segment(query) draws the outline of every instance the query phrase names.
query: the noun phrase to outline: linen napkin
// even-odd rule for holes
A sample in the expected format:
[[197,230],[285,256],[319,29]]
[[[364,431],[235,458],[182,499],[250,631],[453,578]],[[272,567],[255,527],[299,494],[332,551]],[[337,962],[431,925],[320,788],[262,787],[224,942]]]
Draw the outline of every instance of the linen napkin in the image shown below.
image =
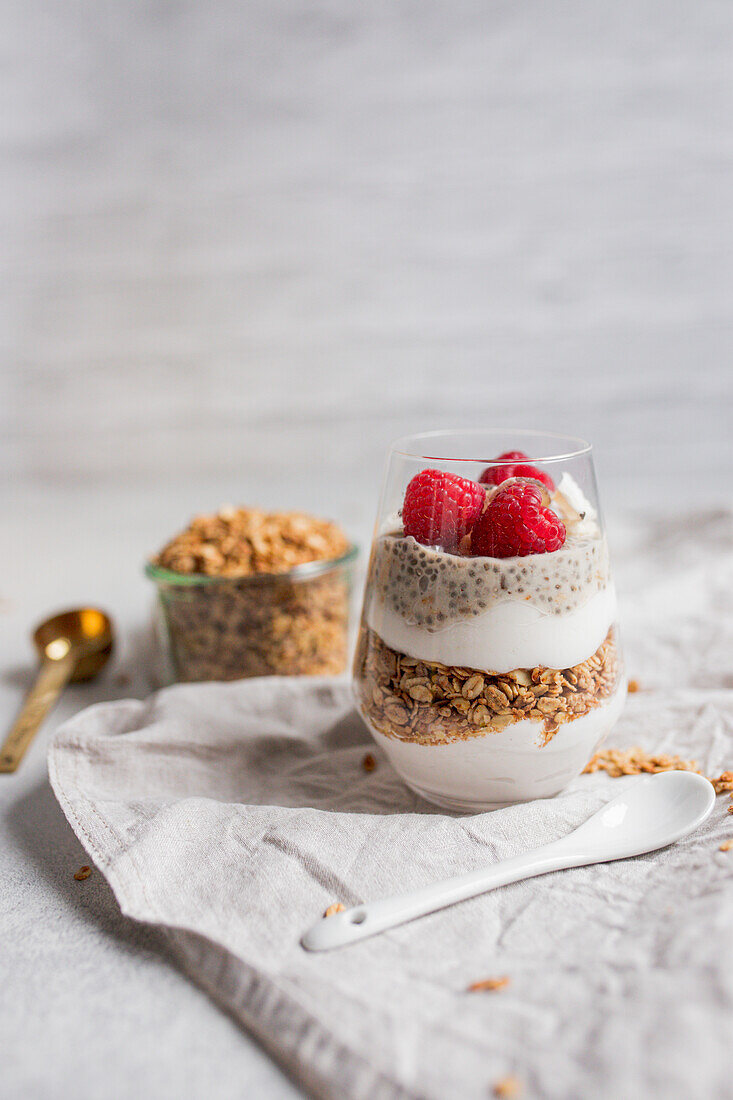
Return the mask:
[[[339,679],[273,678],[229,684],[185,685],[149,697],[92,707],[60,728],[49,754],[50,781],[72,826],[129,916],[164,927],[186,972],[249,1029],[314,1097],[484,1099],[509,1075],[521,1081],[525,1097],[728,1096],[733,989],[733,853],[718,850],[733,828],[724,798],[700,832],[660,852],[631,860],[562,872],[506,887],[350,947],[324,954],[307,954],[298,943],[304,930],[334,901],[349,905],[404,891],[508,857],[564,835],[635,778],[582,775],[559,797],[472,816],[450,816],[410,794],[377,750],[353,710],[348,684]],[[626,592],[625,640],[630,671],[645,689],[632,696],[610,743],[690,756],[711,776],[733,765],[733,515],[718,512],[675,523],[633,525],[622,533],[620,559]],[[477,980],[507,976],[510,983],[500,992],[467,992]],[[366,750],[378,759],[372,773],[362,766]]]

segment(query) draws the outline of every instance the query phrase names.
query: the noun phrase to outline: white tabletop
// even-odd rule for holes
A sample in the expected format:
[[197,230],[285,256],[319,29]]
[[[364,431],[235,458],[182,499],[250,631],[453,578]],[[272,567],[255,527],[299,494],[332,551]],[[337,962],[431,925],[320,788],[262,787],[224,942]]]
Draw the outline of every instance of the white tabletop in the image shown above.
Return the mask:
[[85,858],[47,787],[44,748],[57,722],[89,702],[149,691],[149,656],[144,641],[150,594],[140,570],[143,559],[194,512],[230,501],[302,508],[336,517],[363,543],[370,536],[385,444],[403,431],[461,424],[552,428],[592,438],[603,492],[611,517],[623,509],[677,509],[729,500],[733,296],[731,292],[733,149],[731,140],[733,12],[717,4],[511,5],[466,2],[371,6],[291,4],[61,5],[31,0],[2,15],[4,45],[0,233],[5,308],[0,317],[0,476],[3,564],[0,586],[0,721],[9,725],[33,673],[29,628],[48,612],[77,603],[99,603],[114,615],[120,634],[119,654],[98,683],[68,691],[16,776],[0,776],[0,955],[7,1003],[0,1091],[8,1095],[100,1097],[288,1096],[296,1091],[264,1054],[172,966],[154,935],[122,918],[99,874],[79,884],[72,875]]

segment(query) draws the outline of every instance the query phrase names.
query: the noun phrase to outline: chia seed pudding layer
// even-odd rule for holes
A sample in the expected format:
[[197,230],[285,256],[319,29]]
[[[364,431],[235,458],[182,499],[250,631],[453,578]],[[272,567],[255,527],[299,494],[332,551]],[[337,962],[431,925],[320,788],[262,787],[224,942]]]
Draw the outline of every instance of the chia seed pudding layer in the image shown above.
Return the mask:
[[369,582],[375,600],[387,606],[409,623],[437,631],[453,622],[475,618],[482,615],[494,604],[508,600],[527,602],[549,615],[560,615],[577,609],[610,584],[607,543],[603,537],[581,537],[569,535],[564,546],[554,553],[501,559],[486,557],[463,557],[419,544],[413,537],[394,533],[379,536],[374,543]]

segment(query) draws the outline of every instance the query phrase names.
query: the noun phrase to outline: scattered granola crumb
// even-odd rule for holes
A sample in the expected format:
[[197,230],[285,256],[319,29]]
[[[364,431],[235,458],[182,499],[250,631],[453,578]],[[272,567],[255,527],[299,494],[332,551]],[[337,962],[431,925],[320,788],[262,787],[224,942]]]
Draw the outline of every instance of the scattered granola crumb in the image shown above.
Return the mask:
[[678,756],[665,754],[649,754],[639,746],[626,750],[608,749],[595,753],[584,769],[583,775],[603,770],[613,777],[646,773],[654,773],[675,770],[699,772],[696,761],[684,760]]
[[376,760],[372,753],[367,753],[363,758],[362,762],[362,766],[366,772],[371,772],[375,770],[376,766]]
[[475,982],[468,986],[467,992],[499,991],[508,987],[511,979],[507,976],[499,978],[491,978]]
[[520,1097],[522,1089],[521,1082],[514,1076],[506,1076],[495,1083],[493,1090],[494,1096],[507,1100]]
[[340,903],[333,903],[328,907],[324,913],[324,918],[326,918],[336,914],[337,913],[345,911],[345,906]]
[[733,849],[733,839],[728,839],[722,843],[719,847],[720,851],[726,852]]
[[627,689],[629,693],[637,693],[640,689],[638,681],[631,679],[628,683]]
[[[593,773],[602,770],[612,777],[663,772],[672,770],[689,771],[701,774],[696,761],[685,760],[677,756],[665,754],[650,754],[638,746],[625,751],[621,750],[609,749],[596,752],[584,769],[583,774]],[[731,793],[731,803],[726,810],[733,815],[733,771],[727,770],[718,777],[708,777],[715,790],[716,794]]]
[[74,879],[78,881],[82,881],[88,878],[91,874],[91,867],[87,865],[83,865],[79,870],[75,872]]

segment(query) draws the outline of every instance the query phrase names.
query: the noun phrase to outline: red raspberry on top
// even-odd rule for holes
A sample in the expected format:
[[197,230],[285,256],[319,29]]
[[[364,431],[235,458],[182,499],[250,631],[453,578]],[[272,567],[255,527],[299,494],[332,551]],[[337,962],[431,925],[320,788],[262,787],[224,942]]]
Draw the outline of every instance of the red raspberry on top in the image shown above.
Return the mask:
[[470,531],[483,509],[486,498],[486,491],[476,482],[435,469],[425,469],[413,477],[406,489],[402,512],[403,524],[405,535],[411,535],[421,544],[439,546],[447,550],[455,550],[463,537]]
[[471,537],[471,553],[475,556],[488,556],[500,558],[548,553],[560,549],[566,541],[566,530],[564,524],[551,508],[544,505],[541,490],[530,482],[515,482],[506,488],[498,490],[475,525]]
[[481,484],[498,485],[511,477],[518,477],[533,478],[542,482],[552,493],[556,485],[547,473],[531,465],[528,456],[520,451],[509,451],[497,456],[496,461],[507,464],[499,466],[490,466],[484,469],[479,479]]

